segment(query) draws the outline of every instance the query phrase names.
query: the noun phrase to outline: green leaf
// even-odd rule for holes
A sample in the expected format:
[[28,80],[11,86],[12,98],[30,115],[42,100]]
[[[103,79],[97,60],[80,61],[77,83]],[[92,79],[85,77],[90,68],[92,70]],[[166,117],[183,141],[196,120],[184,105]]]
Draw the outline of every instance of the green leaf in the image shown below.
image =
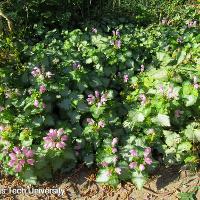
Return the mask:
[[109,175],[108,177],[109,172],[109,168],[104,168],[106,169],[100,169],[97,175],[96,182],[99,183],[105,183],[109,181],[110,177]]
[[156,118],[157,123],[162,126],[165,127],[169,127],[170,125],[170,119],[168,115],[160,114],[158,114]]
[[37,182],[37,178],[34,173],[32,169],[29,168],[27,169],[24,171],[23,170],[21,176],[24,181],[30,184],[35,185]]
[[185,95],[186,101],[186,105],[187,107],[190,106],[194,105],[196,102],[198,97],[193,95],[187,95],[186,97]]
[[83,159],[86,165],[89,167],[93,164],[94,160],[94,156],[91,152],[91,154],[85,155]]
[[178,150],[179,152],[188,151],[186,152],[190,151],[191,147],[192,149],[192,144],[189,142],[182,142],[182,143],[178,145]]
[[145,176],[141,173],[136,171],[137,172],[133,172],[132,174],[132,178],[131,179],[132,181],[136,186],[140,191],[142,189],[147,180],[147,177]]
[[181,52],[180,51],[177,57],[177,63],[178,65],[183,62],[187,54],[183,49]]
[[88,58],[87,60],[86,58],[86,64],[91,64],[93,62],[92,58]]
[[55,157],[51,160],[52,162],[51,163],[53,171],[55,172],[60,169],[61,169],[62,166],[64,162],[64,159],[61,157]]
[[71,101],[68,99],[63,99],[58,105],[59,107],[65,110],[69,110],[71,106]]

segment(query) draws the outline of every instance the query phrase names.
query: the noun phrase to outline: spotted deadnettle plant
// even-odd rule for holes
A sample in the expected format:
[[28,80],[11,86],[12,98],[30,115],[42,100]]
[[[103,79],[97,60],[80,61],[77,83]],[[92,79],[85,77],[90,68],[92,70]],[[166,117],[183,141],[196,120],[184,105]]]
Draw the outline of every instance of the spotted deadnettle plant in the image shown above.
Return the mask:
[[64,134],[64,129],[60,128],[60,129],[56,130],[58,129],[50,129],[49,132],[46,137],[42,138],[44,139],[44,148],[47,149],[64,149],[66,145],[66,141],[68,140],[68,136]]
[[13,150],[14,151],[9,154],[10,159],[11,159],[8,164],[10,167],[14,168],[16,172],[21,172],[23,167],[27,164],[29,165],[33,165],[35,161],[33,158],[34,154],[32,150],[25,147],[19,148],[21,147],[14,147]]

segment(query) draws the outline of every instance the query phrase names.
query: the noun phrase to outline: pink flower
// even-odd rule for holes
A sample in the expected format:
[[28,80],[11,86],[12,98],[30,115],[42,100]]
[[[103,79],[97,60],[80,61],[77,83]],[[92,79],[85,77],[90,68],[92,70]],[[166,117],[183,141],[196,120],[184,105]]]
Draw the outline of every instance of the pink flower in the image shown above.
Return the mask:
[[184,113],[184,111],[178,110],[176,110],[175,113],[175,117],[178,118]]
[[44,146],[45,149],[64,149],[66,145],[66,142],[68,139],[67,135],[64,135],[64,131],[61,127],[61,129],[50,129],[49,132],[46,137],[43,137],[45,143]]
[[129,77],[128,76],[126,73],[123,77],[125,83],[128,82]]
[[39,106],[39,101],[37,100],[34,101],[34,105],[37,109]]
[[79,61],[75,61],[73,64],[73,68],[76,69],[80,69],[81,66]]
[[113,138],[112,143],[111,144],[113,148],[118,142],[118,138]]
[[87,118],[86,120],[89,125],[94,125],[95,121],[91,118]]
[[113,157],[113,160],[112,160],[115,165],[118,160],[118,157],[117,156]]
[[103,162],[101,163],[102,167],[107,167],[108,165],[108,163],[107,162]]
[[41,85],[39,89],[40,93],[42,94],[46,92],[46,88],[45,85]]
[[141,66],[141,72],[144,72],[144,68],[145,68],[143,64]]
[[95,97],[98,98],[99,98],[100,94],[99,95],[99,91],[95,91]]
[[38,76],[42,73],[41,72],[40,68],[36,67],[34,67],[31,73],[34,77]]
[[145,148],[144,153],[144,157],[146,157],[151,153],[151,149],[152,148],[149,147]]
[[151,165],[152,163],[152,159],[147,157],[145,157],[144,160],[146,164]]
[[115,167],[115,172],[120,175],[121,173],[121,168],[117,167],[116,169]]
[[120,47],[121,49],[121,40],[116,40],[115,43],[115,47],[119,49]]
[[11,159],[8,164],[10,167],[14,168],[16,172],[21,172],[22,168],[26,165],[24,164],[33,165],[35,161],[33,158],[33,151],[25,147],[22,147],[21,149],[18,147],[14,147],[13,150],[14,151],[9,154],[10,159]]
[[139,170],[142,171],[145,169],[145,166],[142,164],[139,165]]
[[90,105],[94,103],[95,101],[95,96],[94,96],[91,94],[89,94],[87,100],[88,104]]
[[116,153],[117,152],[117,148],[113,147],[112,149],[112,153]]
[[0,126],[0,132],[4,131],[4,127],[2,126]]
[[91,94],[88,95],[87,101],[89,105],[91,105],[95,103],[96,102],[98,107],[102,106],[107,100],[107,95],[102,93],[101,92],[101,96],[99,92],[100,91],[95,91],[95,95]]
[[167,94],[168,99],[177,98],[178,94],[175,93],[173,86],[169,86]]
[[106,94],[102,94],[100,102],[103,104],[105,104],[105,103],[107,100],[107,95]]
[[104,128],[105,126],[105,122],[102,120],[101,119],[98,123],[98,125],[100,128]]
[[140,94],[140,97],[139,95],[141,102],[141,103],[143,106],[146,102],[146,96],[144,94]]
[[160,85],[159,88],[159,92],[163,94],[164,94],[164,89],[163,85]]
[[132,169],[136,168],[137,164],[136,162],[132,162],[129,164],[129,168]]
[[96,28],[92,28],[92,32],[96,34],[97,33],[97,29]]
[[200,85],[196,83],[195,85],[194,83],[194,88],[197,89],[200,87]]
[[110,170],[106,172],[105,175],[106,176],[108,177],[111,176],[112,172]]
[[32,159],[28,159],[27,162],[29,165],[34,165],[34,162],[36,162]]
[[114,31],[114,29],[112,32],[113,36],[117,36],[120,37],[120,33],[119,30]]
[[138,155],[136,150],[133,149],[129,151],[131,155],[131,156],[136,157]]

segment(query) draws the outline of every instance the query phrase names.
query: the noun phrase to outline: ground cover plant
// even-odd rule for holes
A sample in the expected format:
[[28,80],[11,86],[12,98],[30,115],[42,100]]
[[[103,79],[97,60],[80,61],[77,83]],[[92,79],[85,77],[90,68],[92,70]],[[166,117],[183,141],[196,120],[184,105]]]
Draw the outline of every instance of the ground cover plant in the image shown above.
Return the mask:
[[162,163],[169,165],[181,164],[195,168],[199,161],[200,119],[200,46],[199,15],[195,8],[185,6],[184,14],[177,12],[173,19],[166,18],[158,19],[158,23],[145,24],[143,19],[134,23],[122,19],[110,22],[106,17],[99,23],[92,22],[72,30],[59,27],[49,30],[48,23],[53,24],[49,16],[50,21],[30,28],[28,34],[33,33],[37,36],[29,41],[22,35],[27,31],[25,29],[21,35],[3,33],[0,42],[1,51],[0,56],[1,61],[0,76],[0,154],[1,166],[5,173],[15,175],[29,183],[34,184],[41,180],[53,179],[57,172],[62,173],[68,172],[74,169],[77,163],[83,162],[89,167],[97,165],[99,169],[96,180],[100,183],[116,186],[122,181],[132,181],[140,190],[148,178],[148,174],[157,168]]

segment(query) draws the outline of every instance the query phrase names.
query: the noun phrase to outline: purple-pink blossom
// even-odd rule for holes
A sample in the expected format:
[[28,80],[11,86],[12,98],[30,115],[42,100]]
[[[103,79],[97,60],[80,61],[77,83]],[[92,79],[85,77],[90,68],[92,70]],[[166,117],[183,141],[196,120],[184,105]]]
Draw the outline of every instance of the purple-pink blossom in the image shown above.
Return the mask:
[[121,40],[116,40],[114,44],[115,44],[115,47],[119,49],[120,47],[121,49]]
[[117,148],[113,147],[112,148],[112,153],[116,153],[117,152]]
[[46,92],[46,88],[45,85],[41,85],[39,89],[40,93],[42,94]]
[[121,168],[117,167],[116,169],[115,167],[115,172],[120,175],[121,173]]
[[73,64],[73,68],[76,69],[80,69],[81,66],[79,61],[75,61]]
[[37,109],[39,106],[39,101],[37,100],[34,101],[34,105]]
[[174,111],[176,112],[174,114],[176,118],[182,117],[180,116],[185,112],[183,111],[182,111],[178,109]]
[[197,76],[194,76],[193,79],[194,84],[193,84],[195,89],[198,89],[200,86],[198,83],[198,79]]
[[95,103],[96,103],[98,107],[102,106],[107,100],[107,94],[101,93],[100,95],[99,91],[95,91],[95,95],[91,94],[88,95],[87,101],[89,105],[91,105]]
[[112,32],[113,36],[117,36],[120,37],[120,33],[119,30],[115,30],[117,31],[113,30]]
[[21,172],[23,167],[24,167],[25,164],[32,165],[34,164],[35,160],[33,158],[34,154],[32,150],[25,147],[19,148],[21,147],[14,147],[13,150],[14,151],[9,154],[10,159],[11,159],[8,164],[9,166],[14,168],[16,172]]
[[127,83],[129,78],[129,77],[126,73],[123,77],[124,82]]
[[89,125],[94,125],[95,121],[91,118],[87,118],[86,120]]
[[145,157],[144,160],[146,164],[151,165],[152,163],[152,159],[147,157]]
[[149,147],[145,148],[144,153],[144,157],[146,157],[151,153],[151,149],[152,148]]
[[145,67],[144,66],[142,63],[140,70],[142,72],[144,72]]
[[112,144],[111,142],[112,147],[116,147],[115,146],[118,142],[118,138],[116,136],[114,139],[113,137]]
[[92,32],[96,34],[97,33],[97,29],[93,27],[92,30]]
[[89,94],[87,100],[88,104],[91,105],[95,102],[95,96],[91,94]]
[[167,97],[168,99],[177,98],[178,95],[174,90],[173,86],[169,86],[167,94]]
[[34,67],[31,73],[34,77],[38,76],[42,73],[41,72],[40,68],[36,67]]
[[129,168],[132,169],[136,168],[137,164],[136,162],[132,162],[129,164]]
[[129,151],[131,155],[131,156],[135,157],[138,156],[137,151],[133,149]]
[[115,165],[118,160],[118,157],[116,156],[114,157],[113,158],[113,162]]
[[145,169],[145,166],[142,164],[139,165],[139,170],[142,171]]
[[104,161],[104,162],[101,163],[102,167],[107,167],[108,165],[108,163]]
[[100,128],[104,128],[105,126],[105,122],[102,120],[101,119],[98,123],[98,125]]
[[144,94],[140,94],[140,97],[139,95],[141,102],[141,104],[144,105],[145,104],[147,100],[145,95]]
[[66,141],[68,140],[68,136],[64,134],[64,129],[60,128],[60,129],[56,130],[58,129],[50,129],[49,132],[46,137],[43,137],[44,141],[44,148],[47,149],[64,149],[66,145]]

